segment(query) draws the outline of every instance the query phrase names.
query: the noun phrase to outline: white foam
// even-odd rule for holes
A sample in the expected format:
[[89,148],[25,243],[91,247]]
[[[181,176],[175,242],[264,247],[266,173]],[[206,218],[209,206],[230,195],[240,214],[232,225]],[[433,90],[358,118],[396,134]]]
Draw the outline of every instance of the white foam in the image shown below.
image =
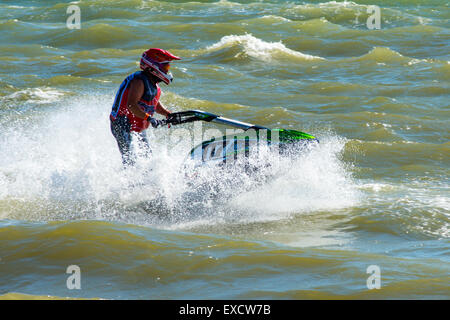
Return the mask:
[[53,88],[47,87],[43,87],[41,88],[31,88],[18,91],[15,92],[2,98],[2,100],[9,100],[26,99],[24,103],[50,103],[55,102],[59,100],[64,96],[64,92],[58,90]]
[[323,58],[316,56],[306,54],[287,48],[281,41],[277,42],[267,42],[258,38],[257,38],[250,34],[246,34],[244,35],[230,35],[222,37],[220,41],[208,47],[207,50],[212,51],[231,46],[236,45],[242,46],[244,53],[251,57],[265,61],[270,61],[276,58],[276,54],[280,53],[285,54],[307,60],[319,59],[323,60]]
[[289,22],[293,21],[289,19],[281,16],[273,15],[265,15],[260,18],[262,19],[271,19],[278,20],[284,22]]
[[319,146],[294,159],[280,159],[279,166],[276,178],[260,188],[240,195],[234,199],[233,205],[252,211],[260,212],[259,218],[266,219],[275,219],[293,214],[300,214],[313,211],[339,209],[355,205],[359,200],[359,193],[355,184],[349,174],[348,168],[337,158],[346,142],[335,137],[329,137],[322,140]]
[[344,0],[346,1],[338,1],[340,2],[335,1],[331,1],[323,3],[319,3],[319,6],[322,7],[345,7],[354,6],[358,6],[358,4],[352,1],[348,1]]
[[[119,165],[120,158],[113,153],[113,142],[105,130],[108,124],[107,111],[97,107],[105,104],[101,97],[90,97],[89,99],[73,100],[73,102],[64,102],[57,112],[49,113],[41,120],[30,121],[29,119],[13,123],[10,128],[4,128],[1,136],[2,144],[0,161],[2,173],[10,175],[9,181],[0,194],[6,194],[12,197],[24,197],[28,198],[49,196],[51,192],[51,186],[65,184],[66,191],[70,193],[70,188],[73,188],[74,182],[82,176],[81,171],[90,176],[89,184],[98,183],[103,179],[108,180],[102,172],[107,172],[108,167]],[[19,122],[23,127],[16,127]]]

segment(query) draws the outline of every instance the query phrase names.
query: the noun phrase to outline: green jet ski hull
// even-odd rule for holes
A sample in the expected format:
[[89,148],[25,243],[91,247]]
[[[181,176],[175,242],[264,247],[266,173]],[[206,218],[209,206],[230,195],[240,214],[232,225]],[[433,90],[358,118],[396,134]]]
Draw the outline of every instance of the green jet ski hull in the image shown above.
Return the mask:
[[308,147],[318,143],[318,139],[311,135],[300,131],[284,129],[259,129],[261,130],[250,131],[218,137],[205,141],[193,148],[190,152],[190,158],[195,161],[205,163],[205,162],[212,163],[223,162],[223,163],[235,161],[244,157],[247,158],[256,155],[260,148],[263,148],[278,152],[281,155],[293,154],[303,151]]

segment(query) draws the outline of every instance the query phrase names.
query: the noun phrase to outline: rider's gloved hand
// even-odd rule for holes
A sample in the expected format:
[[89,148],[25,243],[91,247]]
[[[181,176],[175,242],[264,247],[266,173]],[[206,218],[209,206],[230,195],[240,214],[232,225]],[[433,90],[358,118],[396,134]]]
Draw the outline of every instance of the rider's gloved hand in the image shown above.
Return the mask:
[[158,126],[163,125],[163,121],[155,119],[156,118],[151,118],[147,121],[149,121],[153,128],[157,128]]

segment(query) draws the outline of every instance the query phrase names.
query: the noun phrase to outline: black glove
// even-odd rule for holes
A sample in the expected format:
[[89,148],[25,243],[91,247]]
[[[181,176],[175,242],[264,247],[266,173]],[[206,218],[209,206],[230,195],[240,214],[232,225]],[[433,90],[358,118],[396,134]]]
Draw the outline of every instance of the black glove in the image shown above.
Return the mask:
[[154,119],[156,118],[151,118],[149,121],[151,124],[153,128],[157,128],[159,126],[164,124],[164,122],[160,120]]

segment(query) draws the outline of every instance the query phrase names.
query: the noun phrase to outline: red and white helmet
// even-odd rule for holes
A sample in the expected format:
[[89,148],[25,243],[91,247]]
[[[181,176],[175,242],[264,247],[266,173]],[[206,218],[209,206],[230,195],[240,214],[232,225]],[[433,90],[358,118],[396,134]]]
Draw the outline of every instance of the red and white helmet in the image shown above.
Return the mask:
[[145,71],[146,70],[153,75],[160,79],[168,85],[173,79],[172,75],[169,71],[170,65],[171,60],[180,60],[180,58],[172,54],[168,51],[162,49],[156,48],[151,48],[143,53],[140,62],[140,68]]

